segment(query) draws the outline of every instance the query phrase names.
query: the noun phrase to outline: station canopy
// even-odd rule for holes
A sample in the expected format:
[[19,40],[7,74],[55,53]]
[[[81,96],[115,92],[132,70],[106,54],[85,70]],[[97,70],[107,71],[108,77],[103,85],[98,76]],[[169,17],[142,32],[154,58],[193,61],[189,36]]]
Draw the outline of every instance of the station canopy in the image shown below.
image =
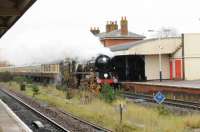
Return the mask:
[[108,47],[114,52],[115,55],[155,55],[160,53],[165,54],[172,54],[176,52],[181,46],[181,38],[179,37],[173,37],[169,38],[153,39],[149,39],[133,42],[131,42],[124,44]]
[[0,0],[0,38],[4,35],[21,16],[31,7],[36,0]]

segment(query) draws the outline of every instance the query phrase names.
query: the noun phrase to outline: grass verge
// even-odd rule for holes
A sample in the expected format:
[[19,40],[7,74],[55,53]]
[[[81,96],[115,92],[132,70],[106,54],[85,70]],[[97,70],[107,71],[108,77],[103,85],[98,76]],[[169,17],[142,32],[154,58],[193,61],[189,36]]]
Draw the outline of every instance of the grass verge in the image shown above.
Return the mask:
[[[50,106],[54,106],[87,120],[98,124],[117,132],[188,132],[195,129],[200,128],[200,114],[194,114],[182,116],[175,115],[172,113],[162,114],[165,109],[163,108],[148,108],[134,104],[123,99],[119,99],[114,102],[110,104],[103,101],[98,98],[93,97],[91,103],[83,104],[81,101],[81,97],[82,93],[79,91],[75,91],[75,94],[72,99],[66,101],[65,92],[57,90],[54,86],[39,86],[40,91],[38,95],[33,98],[46,103]],[[31,88],[29,87],[26,88],[26,91],[20,91],[20,88],[18,84],[14,82],[4,83],[4,85],[7,85],[10,89],[14,90],[19,91],[28,96],[32,97],[33,93]],[[119,106],[119,102],[125,104],[122,123],[123,124],[119,124],[120,118],[118,106]]]

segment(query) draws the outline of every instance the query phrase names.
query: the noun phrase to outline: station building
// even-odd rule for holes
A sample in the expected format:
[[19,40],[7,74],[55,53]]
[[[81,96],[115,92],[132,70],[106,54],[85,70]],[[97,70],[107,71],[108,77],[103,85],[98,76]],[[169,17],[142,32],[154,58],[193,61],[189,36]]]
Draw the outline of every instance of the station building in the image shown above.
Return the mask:
[[95,36],[99,38],[102,44],[106,47],[115,45],[122,44],[130,42],[134,42],[142,40],[146,37],[145,36],[131,32],[128,29],[128,19],[127,21],[126,17],[122,17],[120,23],[120,30],[117,21],[107,21],[107,23],[105,27],[105,32],[100,32],[100,29],[98,27],[94,27],[89,30],[95,35]]
[[[200,79],[200,70],[197,68],[200,67],[200,34],[194,33],[182,34],[182,36],[178,37],[157,38],[151,39],[145,39],[145,36],[134,33],[128,30],[128,21],[126,17],[122,17],[120,23],[120,30],[118,27],[117,21],[108,21],[106,25],[106,31],[101,33],[98,27],[89,29],[101,42],[104,46],[110,48],[114,52],[115,56],[113,59],[113,63],[115,64],[115,69],[121,81],[135,81],[156,80],[160,79],[160,64],[161,62],[162,79],[173,80],[195,80]],[[161,61],[159,61],[159,56],[161,56]]]
[[160,71],[159,66],[159,53],[161,56],[161,61],[162,77],[163,79],[178,80],[196,80],[200,79],[200,69],[199,71],[200,63],[200,34],[196,33],[190,34],[184,34],[180,37],[175,37],[155,39],[149,39],[121,44],[110,46],[108,47],[115,53],[114,61],[117,65],[116,66],[116,70],[119,76],[119,79],[123,81],[136,81],[153,80],[157,80],[160,78],[159,71]]

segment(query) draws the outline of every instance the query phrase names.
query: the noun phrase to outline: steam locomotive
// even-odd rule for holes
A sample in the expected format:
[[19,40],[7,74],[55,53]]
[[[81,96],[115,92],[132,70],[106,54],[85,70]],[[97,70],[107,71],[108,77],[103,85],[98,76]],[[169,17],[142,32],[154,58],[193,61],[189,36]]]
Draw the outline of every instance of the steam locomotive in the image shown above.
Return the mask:
[[111,58],[106,55],[100,55],[95,59],[93,59],[89,61],[85,64],[76,64],[76,61],[71,61],[67,60],[63,62],[60,64],[60,68],[62,79],[62,83],[65,84],[75,85],[74,82],[78,82],[77,83],[76,87],[78,87],[82,81],[83,82],[96,83],[96,84],[101,85],[106,83],[112,85],[116,85],[118,84],[118,80],[116,74],[114,74],[114,67],[111,61]]
[[95,71],[97,75],[97,83],[102,84],[106,83],[110,84],[114,84],[118,83],[117,77],[115,73],[114,75],[114,67],[111,61],[111,58],[105,55],[101,55],[97,57],[95,63],[96,70]]

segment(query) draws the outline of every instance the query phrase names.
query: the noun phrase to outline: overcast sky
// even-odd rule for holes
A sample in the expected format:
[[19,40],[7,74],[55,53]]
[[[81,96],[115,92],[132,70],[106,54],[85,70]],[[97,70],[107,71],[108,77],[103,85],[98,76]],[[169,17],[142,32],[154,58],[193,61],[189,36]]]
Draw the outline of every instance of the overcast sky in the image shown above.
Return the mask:
[[[105,27],[106,21],[113,21],[117,20],[119,24],[122,15],[127,17],[130,31],[136,33],[146,35],[151,35],[146,30],[152,29],[157,30],[162,27],[174,27],[181,33],[196,32],[200,32],[200,20],[199,22],[200,15],[199,0],[38,0],[13,27],[5,34],[0,42],[3,51],[9,51],[4,55],[10,56],[7,58],[16,63],[18,62],[23,63],[31,63],[30,58],[38,59],[44,54],[53,54],[56,47],[60,47],[72,49],[78,46],[81,50],[85,50],[83,44],[90,49],[92,44],[86,44],[86,42],[90,43],[94,43],[96,40],[89,42],[88,37],[90,27],[93,26],[100,27],[100,31],[105,31]],[[69,38],[77,38],[75,41],[59,46],[59,42],[62,43],[69,41]],[[49,44],[52,49],[44,49]],[[74,44],[78,40],[83,43]],[[21,56],[30,56],[25,59]],[[48,50],[48,53],[41,51]],[[41,60],[45,61],[45,56]],[[98,50],[100,44],[97,44]],[[69,45],[76,45],[74,47]],[[12,55],[7,55],[11,53],[12,51]],[[40,54],[40,56],[36,55]]]
[[127,16],[129,23],[129,28],[132,32],[141,33],[146,33],[148,29],[157,29],[163,26],[168,27],[168,26],[177,28],[181,32],[200,32],[200,20],[199,22],[200,14],[200,7],[199,9],[200,2],[197,0],[38,0],[35,4],[18,23],[15,27],[20,26],[21,28],[20,32],[29,28],[39,28],[43,26],[43,24],[54,24],[58,26],[62,26],[64,31],[66,29],[70,30],[74,28],[78,28],[88,29],[92,26],[98,26],[101,30],[105,30],[105,24],[107,20],[120,20],[122,16]]

